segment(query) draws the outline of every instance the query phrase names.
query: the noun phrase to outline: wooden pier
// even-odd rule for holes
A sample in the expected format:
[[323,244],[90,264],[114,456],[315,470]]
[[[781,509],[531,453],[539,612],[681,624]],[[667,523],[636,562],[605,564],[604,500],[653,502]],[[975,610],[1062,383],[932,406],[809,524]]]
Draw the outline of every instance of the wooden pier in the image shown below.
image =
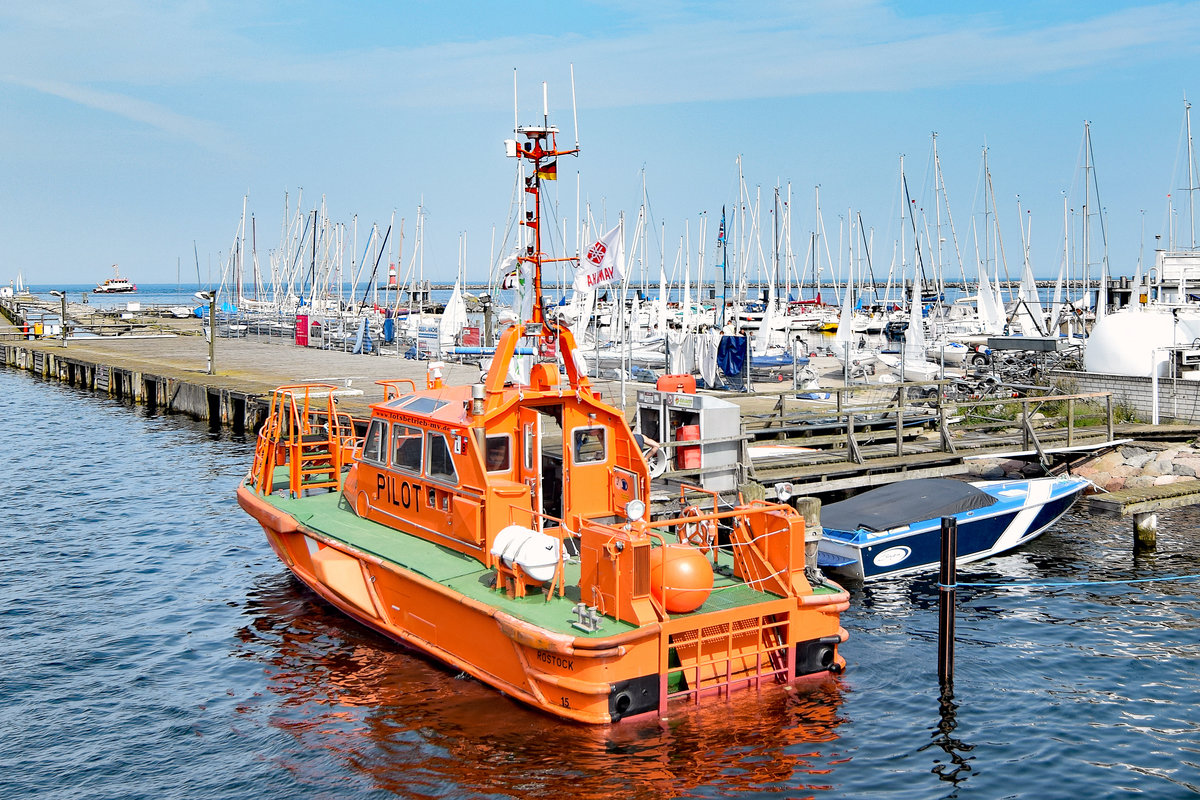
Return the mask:
[[[836,387],[822,391],[832,396],[826,401],[813,401],[791,389],[761,392],[740,401],[747,481],[764,485],[767,498],[775,496],[775,484],[790,483],[792,495],[831,495],[912,478],[937,477],[966,474],[982,459],[1022,460],[1037,464],[1046,473],[1060,470],[1072,461],[1132,440],[1130,428],[1115,424],[1110,394],[1096,393],[946,402],[940,390],[945,381],[887,385]],[[785,455],[775,458],[752,458],[749,451],[778,445]],[[675,470],[666,477],[683,480],[696,477],[696,473]]]
[[1089,513],[1109,517],[1132,517],[1134,529],[1134,545],[1136,550],[1153,549],[1156,543],[1157,512],[1200,504],[1200,479],[1156,486],[1120,490],[1093,495],[1085,498]]

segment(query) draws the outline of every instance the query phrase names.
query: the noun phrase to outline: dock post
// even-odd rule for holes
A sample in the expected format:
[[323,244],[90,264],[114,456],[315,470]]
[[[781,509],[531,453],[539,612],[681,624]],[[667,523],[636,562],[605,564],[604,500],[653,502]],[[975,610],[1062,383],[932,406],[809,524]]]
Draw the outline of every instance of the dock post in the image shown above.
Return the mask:
[[1133,517],[1134,533],[1134,553],[1155,550],[1156,546],[1157,516],[1155,512],[1134,512]]
[[811,583],[821,580],[821,574],[817,565],[819,544],[823,535],[823,529],[820,519],[821,502],[819,498],[806,496],[793,498],[793,505],[805,520],[804,548],[805,554],[805,573]]
[[[1106,420],[1108,441],[1113,441],[1114,436],[1113,399],[1111,391],[1106,396]],[[1157,370],[1154,371],[1157,375]]]
[[957,535],[957,520],[952,517],[943,517],[941,521],[941,552],[939,580],[938,668],[939,683],[943,693],[952,688],[953,674],[955,628]]

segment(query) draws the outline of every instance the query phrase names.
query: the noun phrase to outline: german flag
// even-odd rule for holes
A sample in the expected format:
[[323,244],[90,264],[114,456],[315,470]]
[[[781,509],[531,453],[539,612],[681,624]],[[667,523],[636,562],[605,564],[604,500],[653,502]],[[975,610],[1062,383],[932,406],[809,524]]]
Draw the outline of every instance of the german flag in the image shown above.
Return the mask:
[[557,172],[556,161],[551,161],[550,163],[544,164],[537,168],[535,174],[538,179],[545,180],[557,180]]

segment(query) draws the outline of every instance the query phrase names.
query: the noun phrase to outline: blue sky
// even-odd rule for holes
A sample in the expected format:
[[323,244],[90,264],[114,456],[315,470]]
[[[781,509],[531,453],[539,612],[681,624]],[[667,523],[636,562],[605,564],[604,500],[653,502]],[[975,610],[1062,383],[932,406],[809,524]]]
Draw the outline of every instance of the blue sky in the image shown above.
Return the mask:
[[746,184],[768,209],[773,186],[791,186],[793,247],[802,261],[814,222],[813,187],[820,184],[822,213],[836,265],[839,220],[860,215],[872,239],[875,269],[885,273],[899,231],[899,158],[903,153],[910,192],[932,224],[931,131],[936,138],[959,246],[974,276],[971,224],[983,225],[979,162],[986,144],[1008,267],[1015,277],[1022,264],[1017,200],[1031,229],[1030,256],[1038,276],[1056,276],[1062,252],[1064,195],[1078,224],[1083,201],[1079,170],[1084,121],[1089,120],[1112,272],[1132,276],[1144,230],[1147,259],[1168,224],[1167,194],[1173,192],[1182,239],[1190,237],[1182,133],[1184,93],[1200,93],[1200,3],[1006,2],[979,11],[973,4],[830,0],[826,2],[571,2],[524,15],[514,4],[431,2],[48,2],[0,8],[0,281],[23,275],[27,283],[91,283],[109,276],[111,263],[141,283],[196,280],[194,241],[203,278],[220,271],[239,226],[244,194],[255,217],[260,263],[280,244],[285,193],[308,211],[323,200],[331,219],[351,224],[357,215],[360,252],[372,224],[404,219],[408,261],[418,204],[425,208],[424,269],[430,279],[452,279],[465,236],[469,278],[486,277],[493,233],[501,240],[512,194],[514,162],[503,158],[502,141],[512,135],[514,69],[522,124],[541,121],[542,81],[548,82],[552,120],[573,140],[569,70],[574,66],[581,156],[559,166],[559,216],[574,237],[577,191],[597,225],[637,217],[643,180],[669,268],[687,226],[695,253],[700,215],[707,214],[711,241],[722,206],[738,204],[738,156]]

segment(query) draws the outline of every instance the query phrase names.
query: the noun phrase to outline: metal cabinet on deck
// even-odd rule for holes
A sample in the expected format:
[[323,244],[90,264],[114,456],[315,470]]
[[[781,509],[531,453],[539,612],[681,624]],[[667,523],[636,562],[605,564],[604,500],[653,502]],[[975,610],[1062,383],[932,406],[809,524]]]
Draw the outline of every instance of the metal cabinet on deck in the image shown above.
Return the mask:
[[[741,447],[740,408],[734,403],[715,397],[684,392],[668,392],[656,390],[640,390],[637,394],[636,431],[661,443],[679,440],[672,448],[673,468],[699,472],[696,482],[703,488],[718,491],[734,491],[738,484],[738,469]],[[697,445],[685,444],[690,440],[701,440]],[[722,438],[726,441],[704,442]]]

